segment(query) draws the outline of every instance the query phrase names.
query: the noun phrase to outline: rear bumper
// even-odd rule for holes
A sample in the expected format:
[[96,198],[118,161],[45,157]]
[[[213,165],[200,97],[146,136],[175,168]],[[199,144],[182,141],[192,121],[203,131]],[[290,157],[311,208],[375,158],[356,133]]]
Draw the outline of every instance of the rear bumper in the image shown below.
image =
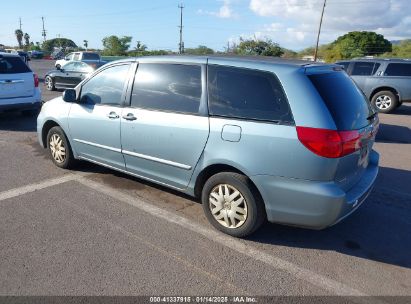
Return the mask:
[[17,110],[30,110],[39,109],[41,106],[41,91],[37,88],[34,95],[29,97],[17,98],[4,99],[0,99],[0,112],[6,111]]
[[378,174],[378,168],[379,156],[377,152],[372,151],[369,164],[361,179],[353,188],[346,192],[333,182],[321,182],[277,177],[264,175],[252,176],[251,178],[258,188],[264,200],[267,214],[268,221],[272,222],[309,228],[314,229],[322,229],[335,224],[347,217],[352,213],[366,200],[372,189]]

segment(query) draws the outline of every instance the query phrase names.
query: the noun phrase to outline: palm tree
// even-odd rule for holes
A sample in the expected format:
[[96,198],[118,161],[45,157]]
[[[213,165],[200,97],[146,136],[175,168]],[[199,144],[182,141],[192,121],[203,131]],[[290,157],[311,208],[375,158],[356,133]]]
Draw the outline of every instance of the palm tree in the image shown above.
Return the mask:
[[30,35],[27,33],[25,33],[24,36],[25,43],[25,47],[28,48],[30,44]]
[[83,40],[85,49],[87,50],[88,46],[88,40]]
[[19,46],[19,48],[22,48],[23,44],[23,42],[22,44],[24,34],[23,34],[22,30],[18,29],[16,31],[15,29],[15,33]]

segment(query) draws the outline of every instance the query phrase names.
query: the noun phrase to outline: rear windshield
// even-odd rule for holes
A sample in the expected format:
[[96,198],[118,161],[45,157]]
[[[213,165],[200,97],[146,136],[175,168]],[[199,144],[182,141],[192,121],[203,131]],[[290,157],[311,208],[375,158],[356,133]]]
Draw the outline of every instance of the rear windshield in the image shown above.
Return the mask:
[[337,126],[338,130],[353,130],[360,129],[367,126],[370,122],[368,119],[374,112],[370,104],[365,96],[362,92],[353,82],[346,73],[338,72],[331,72],[333,73],[313,74],[308,76],[311,81],[316,88],[330,112]]
[[23,73],[27,73],[32,71],[28,68],[28,67],[23,61],[20,57],[9,57],[4,56],[4,57],[0,56],[0,74],[8,74]]
[[100,58],[98,54],[92,53],[83,53],[83,60],[99,60]]

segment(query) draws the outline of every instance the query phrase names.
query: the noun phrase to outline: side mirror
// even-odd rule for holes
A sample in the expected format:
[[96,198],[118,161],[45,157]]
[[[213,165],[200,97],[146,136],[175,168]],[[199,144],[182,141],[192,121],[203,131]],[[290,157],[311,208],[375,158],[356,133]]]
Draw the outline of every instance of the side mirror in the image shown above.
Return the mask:
[[56,68],[58,70],[62,70],[62,69],[60,65],[57,65]]
[[76,90],[74,89],[66,89],[63,93],[63,100],[66,102],[72,103],[77,101],[77,97]]

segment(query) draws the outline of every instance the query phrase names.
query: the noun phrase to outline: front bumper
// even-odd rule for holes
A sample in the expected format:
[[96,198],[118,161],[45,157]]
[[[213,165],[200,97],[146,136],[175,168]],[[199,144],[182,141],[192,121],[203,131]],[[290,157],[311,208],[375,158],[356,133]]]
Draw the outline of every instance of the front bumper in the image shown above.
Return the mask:
[[251,178],[259,190],[265,203],[266,210],[268,221],[278,223],[315,229],[323,229],[337,223],[351,214],[365,201],[372,189],[378,174],[379,153],[371,151],[369,164],[363,175],[356,185],[346,192],[333,182],[325,182],[304,180],[262,175],[252,176]]

